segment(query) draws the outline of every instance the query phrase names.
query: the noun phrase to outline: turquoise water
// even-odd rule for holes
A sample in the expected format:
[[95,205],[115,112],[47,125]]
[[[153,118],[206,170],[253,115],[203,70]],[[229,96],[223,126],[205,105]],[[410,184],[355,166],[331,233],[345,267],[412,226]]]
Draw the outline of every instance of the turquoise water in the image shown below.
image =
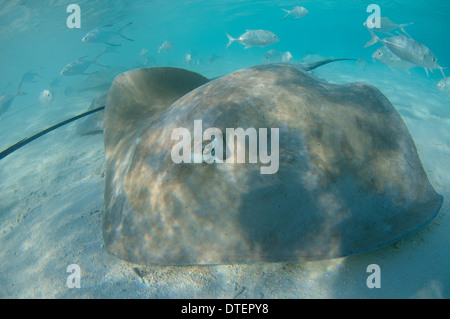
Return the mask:
[[[104,92],[117,74],[140,67],[170,66],[188,69],[212,79],[237,70],[267,62],[264,57],[269,50],[288,51],[294,56],[292,62],[311,62],[326,58],[353,58],[366,63],[341,62],[318,69],[316,75],[331,82],[344,83],[363,81],[375,85],[386,95],[401,114],[412,134],[431,182],[444,197],[449,194],[450,176],[442,163],[450,163],[450,96],[438,90],[437,85],[442,78],[441,71],[435,70],[428,76],[422,67],[414,67],[408,73],[400,69],[392,69],[372,59],[372,53],[383,45],[379,43],[367,48],[363,45],[372,38],[363,24],[370,14],[365,9],[373,2],[381,7],[381,15],[399,24],[414,23],[404,28],[408,34],[431,50],[442,67],[450,67],[450,2],[445,0],[437,1],[220,1],[120,1],[116,0],[90,1],[40,1],[0,0],[0,95],[14,94],[22,76],[30,69],[40,70],[35,82],[23,82],[20,90],[28,94],[16,97],[8,111],[0,116],[0,151],[22,139],[70,117],[86,111],[93,99]],[[0,171],[7,185],[16,185],[17,199],[11,200],[4,195],[0,216],[23,211],[48,211],[54,206],[36,199],[36,191],[23,185],[27,179],[21,175],[14,180],[18,171],[31,169],[24,153],[16,152]],[[244,45],[236,42],[227,47],[227,33],[234,37],[242,35],[247,30],[270,30],[280,38],[279,42],[267,46],[244,49]],[[80,58],[92,59],[107,49],[97,61],[108,67],[92,64],[85,72],[94,74],[60,77],[60,73],[67,64]],[[82,38],[93,29],[106,26],[123,34],[132,41],[116,35],[106,41],[111,44],[82,42]],[[81,28],[69,29],[66,24],[67,6],[72,2],[81,7]],[[423,281],[436,279],[438,288],[429,290],[448,297],[450,277],[439,271],[435,278],[427,278]],[[290,18],[282,20],[286,13],[281,8],[292,9],[297,4],[308,9],[309,13],[304,17],[294,20]],[[448,251],[437,243],[430,248],[445,256],[441,268],[449,267]],[[11,239],[10,224],[2,222],[2,241],[7,245]],[[54,97],[50,105],[45,105],[38,99],[43,90],[50,90]],[[47,157],[63,152],[54,143],[44,145]],[[417,296],[420,286],[419,279],[417,285],[399,296]],[[89,155],[89,143],[80,141],[74,154],[81,149]],[[158,52],[160,46],[167,40],[174,44],[171,50]],[[97,199],[89,199],[97,205],[93,211],[102,207],[102,188]],[[60,164],[52,173],[57,181],[63,180]],[[74,138],[74,131],[64,131],[64,143]],[[187,297],[181,291],[165,297]],[[260,297],[262,292],[256,289],[249,297]],[[51,191],[40,188],[40,199]],[[433,238],[438,242],[448,238],[445,234]],[[315,296],[320,296],[320,286],[314,286]],[[9,189],[3,184],[3,194],[12,194]],[[74,193],[68,200],[77,201],[78,193]],[[324,266],[327,276],[334,268]],[[101,137],[97,136],[94,142],[101,146]],[[337,287],[334,296],[353,296],[338,293]],[[448,204],[444,204],[442,212],[448,212]],[[412,269],[420,273],[420,266],[416,265]],[[448,218],[440,223],[449,226]],[[35,157],[35,164],[44,165]],[[36,296],[29,292],[21,296]],[[190,62],[185,58],[188,53],[191,57]],[[298,297],[293,293],[284,297]],[[270,294],[266,292],[265,296],[278,297]],[[93,291],[91,296],[100,296]],[[41,296],[56,296],[48,293]],[[211,297],[222,297],[212,293]]]
[[[66,78],[56,87],[49,87],[51,83],[68,63],[84,56],[95,57],[105,48],[110,51],[100,58],[101,63],[111,66],[106,70],[93,64],[87,72],[107,72],[110,77],[120,72],[139,67],[147,60],[147,66],[170,66],[183,67],[199,72],[208,77],[220,76],[240,68],[262,63],[264,55],[270,49],[292,52],[294,62],[301,62],[306,56],[364,58],[372,63],[371,55],[380,44],[367,48],[362,47],[371,38],[363,24],[370,14],[365,11],[371,1],[302,1],[301,5],[308,9],[309,14],[297,20],[282,20],[285,14],[280,8],[290,9],[299,3],[292,1],[135,1],[129,3],[118,1],[78,1],[81,11],[81,29],[69,29],[66,25],[66,20],[69,15],[66,11],[68,1],[52,1],[45,5],[30,1],[2,1],[0,15],[1,44],[0,57],[0,93],[13,94],[21,76],[30,69],[40,70],[44,79],[38,78],[38,83],[25,83],[23,88],[29,96],[18,97],[8,113],[2,116],[8,118],[34,119],[42,109],[36,103],[42,90],[51,89],[55,97],[54,105],[67,105],[63,108],[69,116],[71,108],[65,100],[68,86],[76,86],[77,82],[85,80],[82,76]],[[415,22],[405,28],[412,37],[427,46],[435,55],[442,66],[450,65],[450,50],[448,17],[450,13],[450,5],[445,1],[378,1],[382,15],[399,24]],[[246,49],[239,43],[234,43],[226,49],[227,39],[226,32],[236,38],[247,30],[262,29],[271,31],[279,36],[280,42],[263,48],[257,47]],[[81,38],[93,29],[107,25],[113,25],[113,31],[131,22],[133,23],[121,32],[135,41],[128,41],[120,37],[112,37],[111,42],[122,45],[117,47],[94,43],[82,43]],[[175,44],[172,50],[158,54],[158,48],[166,39]],[[412,70],[413,76],[426,77],[424,69],[416,68]],[[428,78],[435,85],[442,75],[437,74]],[[192,54],[191,64],[186,63],[186,53]],[[147,49],[146,57],[138,57],[142,49]],[[1,148],[13,140],[2,140]],[[373,70],[383,69],[378,62]]]

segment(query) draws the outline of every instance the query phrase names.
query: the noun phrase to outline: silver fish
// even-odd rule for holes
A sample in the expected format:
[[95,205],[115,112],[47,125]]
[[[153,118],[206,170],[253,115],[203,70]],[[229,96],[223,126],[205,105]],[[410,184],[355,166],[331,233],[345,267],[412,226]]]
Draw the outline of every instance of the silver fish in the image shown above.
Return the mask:
[[110,25],[93,29],[86,34],[82,39],[82,42],[87,43],[102,43],[113,46],[119,46],[122,44],[113,43],[112,44],[110,40],[115,36],[119,36],[129,41],[135,41],[126,36],[121,33],[123,29],[134,23],[130,22],[118,30],[114,30],[112,25]]
[[192,56],[191,53],[187,52],[189,53],[186,53],[185,58],[185,62],[189,64],[191,64],[192,60]]
[[34,79],[37,77],[44,78],[40,73],[40,72],[42,68],[38,70],[31,69],[22,75],[21,81],[22,83],[29,82],[34,83],[38,81]]
[[449,97],[450,95],[450,78],[443,78],[438,84],[437,86],[440,91],[447,94]]
[[94,74],[92,73],[87,73],[85,72],[88,67],[92,64],[95,64],[100,66],[107,67],[107,65],[102,64],[96,61],[107,51],[105,49],[103,52],[98,55],[95,59],[91,60],[86,60],[87,56],[84,56],[70,63],[61,71],[60,75],[62,76],[66,76],[85,75]]
[[416,65],[409,62],[403,60],[391,52],[387,47],[383,46],[375,51],[372,55],[373,59],[382,63],[390,67],[396,68],[400,68],[404,70],[409,73],[409,69],[416,67]]
[[53,93],[50,90],[46,89],[47,90],[43,90],[40,94],[39,99],[40,104],[46,107],[50,106],[52,103],[54,99]]
[[287,13],[283,20],[287,18],[290,14],[291,15],[295,16],[294,20],[305,16],[308,14],[308,10],[305,8],[300,6],[296,6],[291,10],[283,9],[281,9]]
[[27,95],[27,93],[21,91],[22,80],[21,82],[20,80],[16,93],[12,95],[8,95],[0,96],[0,118],[1,120],[1,115],[7,112],[11,106],[16,96],[20,96]]
[[445,77],[442,67],[437,64],[437,59],[428,47],[413,39],[403,35],[381,39],[370,29],[368,29],[372,36],[372,40],[367,43],[364,47],[367,47],[376,43],[376,42],[380,42],[384,44],[390,51],[403,60],[424,68],[428,76],[428,69],[432,71],[434,69],[440,69],[444,77]]
[[266,63],[280,62],[283,54],[284,53],[276,49],[271,49],[266,52],[263,57],[263,62]]
[[[402,24],[397,24],[393,22],[386,17],[381,17],[380,20],[380,28],[374,28],[373,30],[387,34],[392,35],[390,32],[396,29],[400,29],[403,33],[409,37],[411,37],[403,28],[410,25],[414,22],[410,23]],[[366,22],[364,22],[364,26],[368,27]]]
[[287,51],[283,53],[282,57],[282,61],[283,63],[287,63],[291,62],[293,58],[292,54],[288,51]]
[[158,52],[159,54],[161,51],[162,50],[167,51],[171,50],[174,46],[174,45],[171,41],[167,40],[165,41],[164,41],[162,45],[159,47]]
[[279,41],[279,39],[277,35],[270,31],[262,30],[245,30],[247,31],[238,38],[232,38],[227,32],[226,34],[229,40],[229,41],[226,47],[228,48],[232,43],[236,41],[241,43],[241,44],[245,45],[245,49],[256,46],[263,47],[273,44]]

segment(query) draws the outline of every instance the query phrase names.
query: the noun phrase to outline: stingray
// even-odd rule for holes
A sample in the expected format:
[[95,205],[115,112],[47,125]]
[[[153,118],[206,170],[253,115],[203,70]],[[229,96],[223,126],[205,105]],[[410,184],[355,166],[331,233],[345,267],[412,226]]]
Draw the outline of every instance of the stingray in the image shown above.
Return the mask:
[[[395,242],[425,226],[437,215],[444,198],[435,192],[423,168],[413,140],[400,115],[389,101],[377,88],[365,83],[337,85],[319,80],[308,71],[328,61],[312,64],[269,64],[243,69],[211,81],[196,73],[181,69],[165,67],[132,70],[117,76],[109,92],[105,109],[104,140],[106,154],[105,207],[103,219],[103,238],[108,252],[131,263],[151,265],[201,265],[272,262],[297,262],[337,258],[370,251]],[[176,142],[170,138],[175,128],[188,128],[192,133],[195,120],[202,120],[203,128],[217,128],[224,132],[226,128],[279,128],[279,170],[274,174],[260,174],[260,163],[174,163],[170,152]],[[248,143],[241,146],[249,153]]]

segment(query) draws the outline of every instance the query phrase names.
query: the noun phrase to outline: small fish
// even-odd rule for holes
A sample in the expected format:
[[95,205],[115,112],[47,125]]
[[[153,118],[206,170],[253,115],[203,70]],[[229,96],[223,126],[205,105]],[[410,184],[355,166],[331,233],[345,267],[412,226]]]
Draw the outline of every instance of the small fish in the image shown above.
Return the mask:
[[114,36],[119,36],[129,41],[135,41],[129,38],[121,33],[123,29],[134,23],[130,22],[118,30],[114,30],[112,25],[108,25],[106,26],[93,29],[86,34],[82,39],[82,42],[87,43],[103,43],[112,46],[121,46],[121,44],[111,43],[110,41]]
[[308,10],[305,8],[300,6],[296,6],[291,10],[283,9],[281,9],[287,13],[285,17],[282,20],[286,19],[291,14],[296,17],[293,19],[297,19],[305,16],[308,14]]
[[443,78],[438,84],[437,86],[440,91],[447,94],[449,97],[450,95],[450,78]]
[[221,59],[221,57],[215,54],[211,54],[208,59],[208,64],[213,64],[217,62],[217,61]]
[[107,67],[109,66],[97,62],[97,60],[107,51],[105,50],[97,56],[94,60],[86,60],[87,56],[84,56],[70,63],[61,71],[60,76],[64,76],[87,75],[96,73],[87,73],[85,72],[88,67],[92,64],[96,64],[100,66]]
[[263,62],[265,63],[280,62],[282,58],[283,54],[284,53],[276,49],[271,49],[266,52],[263,57]]
[[370,29],[368,29],[372,36],[372,40],[367,43],[364,47],[367,47],[377,42],[383,43],[390,51],[403,60],[424,68],[428,76],[428,68],[431,72],[434,69],[440,69],[444,77],[443,67],[439,66],[437,62],[437,59],[428,47],[413,39],[403,35],[381,39]]
[[43,90],[40,94],[39,99],[40,104],[46,107],[50,106],[52,103],[54,99],[53,93],[50,90],[46,89],[47,90]]
[[37,77],[39,77],[43,79],[45,78],[40,74],[41,69],[37,70],[38,71],[31,69],[27,71],[27,72],[23,74],[21,79],[22,83],[29,82],[34,83],[38,81],[34,79]]
[[287,63],[291,62],[293,58],[292,54],[288,51],[284,53],[283,53],[282,57],[282,61],[283,63]]
[[174,45],[171,41],[167,40],[166,41],[165,40],[161,46],[160,46],[158,50],[158,55],[161,51],[162,50],[167,51],[171,50],[174,46]]
[[148,49],[146,48],[142,48],[138,55],[138,56],[135,61],[138,66],[141,67],[146,67],[150,65],[151,64],[155,64],[155,60],[148,54]]
[[138,55],[139,57],[143,57],[147,55],[148,51],[148,50],[147,48],[143,48],[143,50],[142,48]]
[[226,47],[228,48],[232,43],[236,41],[241,43],[241,44],[245,45],[245,49],[256,46],[263,47],[273,44],[279,41],[279,37],[275,34],[270,31],[262,30],[246,30],[246,32],[236,39],[232,38],[227,32],[226,34],[229,40],[229,41]]
[[361,69],[365,70],[367,66],[367,62],[368,63],[366,59],[363,57],[359,58],[356,62],[356,63]]
[[[380,20],[380,28],[373,28],[374,31],[376,31],[384,33],[393,36],[390,32],[396,29],[398,29],[402,31],[406,36],[411,37],[404,29],[404,27],[414,24],[413,23],[400,24],[400,25],[393,22],[386,17],[381,17]],[[367,25],[367,20],[363,25],[367,27],[369,29]]]
[[192,55],[190,53],[186,53],[185,57],[185,61],[186,63],[191,64],[192,60]]
[[0,96],[0,118],[1,120],[1,115],[7,112],[11,106],[15,98],[15,97],[20,96],[27,95],[27,93],[21,91],[22,81],[20,81],[16,92],[14,95],[8,95]]
[[391,52],[387,47],[383,46],[375,51],[372,55],[373,60],[379,61],[380,62],[392,68],[400,68],[404,70],[409,73],[409,69],[410,69],[417,66],[416,65],[409,62],[403,60]]

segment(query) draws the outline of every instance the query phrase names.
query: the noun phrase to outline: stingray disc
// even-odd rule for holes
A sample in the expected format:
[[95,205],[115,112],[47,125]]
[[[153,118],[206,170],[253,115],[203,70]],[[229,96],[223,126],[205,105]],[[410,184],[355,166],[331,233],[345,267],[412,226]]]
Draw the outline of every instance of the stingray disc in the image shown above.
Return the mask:
[[[104,123],[107,164],[103,234],[108,252],[136,264],[181,265],[274,262],[291,262],[335,258],[371,250],[396,241],[430,222],[440,209],[443,199],[429,183],[408,130],[398,113],[385,96],[373,86],[362,83],[336,85],[321,82],[297,66],[286,64],[270,64],[241,70],[210,82],[198,74],[181,69],[159,68],[133,70],[120,75],[115,79],[108,96]],[[194,141],[194,123],[201,119],[203,129],[218,128],[225,134],[227,128],[279,129],[279,167],[275,174],[261,174],[262,160],[250,164],[250,141],[236,141],[236,150],[243,149],[246,155],[246,163],[174,163],[170,151],[179,142],[171,138],[175,128],[186,128]],[[267,136],[269,154],[271,147],[272,136]]]

